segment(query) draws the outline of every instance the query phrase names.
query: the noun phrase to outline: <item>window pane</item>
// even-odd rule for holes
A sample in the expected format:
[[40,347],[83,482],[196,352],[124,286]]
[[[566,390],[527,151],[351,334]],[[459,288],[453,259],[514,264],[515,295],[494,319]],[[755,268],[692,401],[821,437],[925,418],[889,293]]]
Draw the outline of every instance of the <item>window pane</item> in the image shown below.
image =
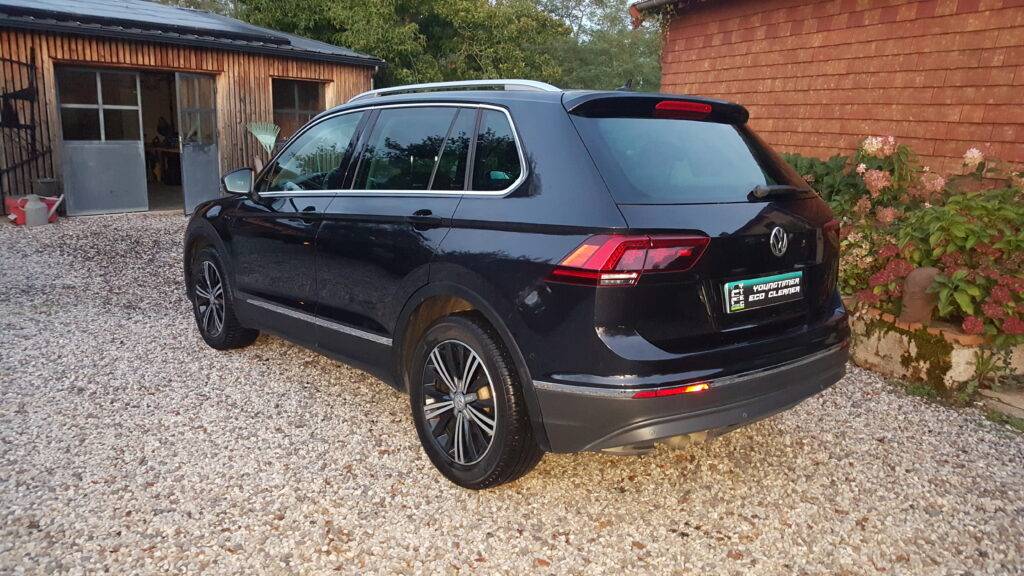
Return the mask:
[[617,202],[631,204],[672,204],[718,202],[745,202],[750,191],[756,186],[783,184],[805,188],[805,183],[780,160],[746,128],[727,124],[674,119],[630,118],[594,118],[572,117]]
[[134,74],[113,73],[100,73],[100,80],[104,105],[133,106],[139,106],[137,91],[136,78]]
[[93,140],[98,141],[101,139],[100,134],[99,109],[61,108],[61,116],[63,135],[64,140]]
[[321,95],[322,93],[322,84],[313,82],[296,82],[298,95],[298,99],[297,108],[305,111],[323,111],[323,107]]
[[215,142],[215,116],[213,112],[197,111],[182,112],[183,129],[181,135],[184,142],[191,143],[211,143]]
[[261,191],[333,190],[341,188],[344,175],[342,162],[363,113],[352,113],[323,121],[313,127],[289,145],[281,155],[277,164],[271,169],[270,174],[259,187]]
[[314,115],[303,113],[281,112],[275,112],[273,116],[273,122],[281,128],[279,135],[279,140],[287,140],[307,123]]
[[458,112],[458,116],[449,135],[436,170],[431,188],[433,190],[464,190],[469,145],[472,132],[475,126],[477,111],[469,109],[463,109]]
[[183,76],[178,76],[178,105],[184,109],[193,109],[197,107],[197,91],[198,89],[196,85],[197,79],[193,77]]
[[208,77],[194,78],[197,90],[197,99],[195,105],[196,108],[211,109],[215,108],[214,99],[214,82],[213,78]]
[[60,103],[65,104],[98,104],[97,96],[96,73],[92,71],[73,70],[64,68],[57,68]]
[[280,79],[272,79],[272,106],[274,110],[296,109],[296,103],[294,89],[294,82]]
[[477,145],[473,177],[473,191],[496,191],[506,189],[520,176],[522,169],[515,139],[507,118],[503,113],[491,110],[484,110],[480,130],[477,136]]
[[355,189],[376,190],[426,190],[442,144],[453,120],[455,108],[411,108],[382,110],[362,157],[360,171],[355,185]]
[[139,121],[139,113],[137,109],[128,110],[122,109],[103,109],[104,121],[105,141],[124,140],[140,140]]

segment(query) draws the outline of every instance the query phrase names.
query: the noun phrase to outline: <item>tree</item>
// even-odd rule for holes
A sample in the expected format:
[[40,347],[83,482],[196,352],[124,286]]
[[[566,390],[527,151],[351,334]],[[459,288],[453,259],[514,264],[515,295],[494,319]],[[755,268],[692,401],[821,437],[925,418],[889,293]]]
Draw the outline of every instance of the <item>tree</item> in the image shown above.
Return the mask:
[[660,23],[654,19],[633,30],[628,12],[629,1],[619,0],[535,0],[541,9],[567,22],[574,30],[573,41],[564,43],[560,50],[559,63],[564,72],[559,84],[566,88],[613,89],[632,79],[634,90],[656,91],[660,88],[662,35]]
[[234,4],[233,0],[155,0],[162,4],[205,11],[230,16],[234,14]]
[[273,0],[237,0],[239,15],[252,23],[285,31],[340,45],[385,59],[388,66],[376,77],[379,86],[432,81],[497,77],[524,77],[545,80],[557,80],[562,72],[549,48],[560,39],[570,38],[571,31],[562,21],[543,12],[530,0],[295,0],[288,2]]

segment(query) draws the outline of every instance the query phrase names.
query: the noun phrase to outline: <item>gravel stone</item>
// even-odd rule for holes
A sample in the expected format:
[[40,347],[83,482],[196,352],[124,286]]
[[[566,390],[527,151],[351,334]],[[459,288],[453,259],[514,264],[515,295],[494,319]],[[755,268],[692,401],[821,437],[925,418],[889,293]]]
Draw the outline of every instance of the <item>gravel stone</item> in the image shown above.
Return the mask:
[[181,285],[181,240],[186,221],[180,214],[154,213],[69,219],[35,230],[0,225],[0,556],[0,574],[164,573],[261,574],[377,573],[382,574],[931,574],[1024,575],[1024,437],[984,420],[977,411],[955,411],[904,395],[856,367],[840,384],[790,411],[682,452],[664,448],[638,459],[599,454],[547,455],[531,476],[483,494],[461,490],[435,473],[418,444],[406,398],[368,375],[278,339],[264,335],[251,348],[225,353],[206,348],[197,333]]

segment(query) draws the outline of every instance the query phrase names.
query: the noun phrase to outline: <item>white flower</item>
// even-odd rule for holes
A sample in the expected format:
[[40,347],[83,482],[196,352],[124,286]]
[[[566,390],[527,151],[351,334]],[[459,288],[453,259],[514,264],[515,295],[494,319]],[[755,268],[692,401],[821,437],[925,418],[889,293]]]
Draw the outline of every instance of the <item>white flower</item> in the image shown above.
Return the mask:
[[963,157],[964,161],[964,164],[972,169],[974,169],[984,161],[984,154],[978,148],[970,148],[965,153]]
[[866,172],[867,168],[866,164],[862,163],[861,163],[856,167],[856,172],[859,174],[863,174]]

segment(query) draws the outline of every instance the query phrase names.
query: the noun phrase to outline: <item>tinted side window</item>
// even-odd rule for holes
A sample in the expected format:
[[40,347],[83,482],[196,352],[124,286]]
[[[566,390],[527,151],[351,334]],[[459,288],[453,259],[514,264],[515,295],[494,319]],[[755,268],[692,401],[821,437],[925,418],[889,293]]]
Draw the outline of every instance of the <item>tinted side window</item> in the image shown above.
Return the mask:
[[344,175],[343,158],[364,113],[358,112],[335,117],[323,121],[314,126],[290,143],[271,170],[264,178],[259,189],[262,192],[341,189]]
[[478,134],[473,176],[473,191],[497,191],[506,189],[520,176],[522,169],[514,135],[508,119],[504,113],[492,110],[483,110]]
[[454,108],[425,107],[386,109],[381,111],[363,153],[354,189],[371,190],[427,190],[444,143],[458,110]]

